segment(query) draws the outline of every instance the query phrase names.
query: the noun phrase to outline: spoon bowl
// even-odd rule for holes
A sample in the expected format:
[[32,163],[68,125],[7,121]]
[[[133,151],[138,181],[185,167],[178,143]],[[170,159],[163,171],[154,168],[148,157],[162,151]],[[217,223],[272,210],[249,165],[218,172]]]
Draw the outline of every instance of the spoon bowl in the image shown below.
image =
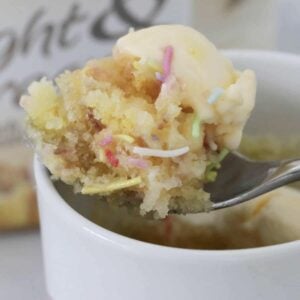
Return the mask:
[[[237,152],[230,152],[224,159],[218,172],[218,175],[215,181],[204,186],[205,191],[210,194],[210,205],[205,206],[201,203],[196,203],[192,205],[183,201],[171,202],[170,211],[171,214],[192,214],[225,208],[237,205],[250,200],[287,184],[300,180],[300,159],[294,159],[271,161],[256,161],[248,158]],[[131,214],[139,215],[139,207],[142,200],[132,195],[129,197],[124,197],[110,204],[121,207],[126,207]],[[80,196],[73,194],[73,197],[93,201],[106,201],[104,197],[84,195]],[[63,194],[67,191],[72,193],[72,189],[65,184],[58,182],[55,185],[59,192]],[[143,217],[152,219],[154,215],[150,213]]]
[[278,161],[254,161],[236,152],[231,152],[224,160],[215,182],[211,183],[206,186],[206,191],[210,193],[212,203],[212,209],[215,210],[236,205],[252,199],[289,183],[300,180],[300,159],[294,159]]

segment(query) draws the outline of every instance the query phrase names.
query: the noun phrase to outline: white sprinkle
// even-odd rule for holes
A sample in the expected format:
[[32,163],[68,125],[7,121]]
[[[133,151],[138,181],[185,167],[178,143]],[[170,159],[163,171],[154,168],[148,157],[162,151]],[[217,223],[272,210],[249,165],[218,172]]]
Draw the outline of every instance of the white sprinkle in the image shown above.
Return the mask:
[[207,101],[210,104],[214,104],[220,97],[224,92],[224,89],[219,87],[215,87],[217,88],[214,88]]
[[147,148],[138,147],[134,147],[133,149],[133,153],[143,156],[147,156],[165,158],[171,158],[181,156],[189,152],[190,150],[188,146],[185,147],[173,150],[163,150]]
[[140,65],[144,65],[148,63],[148,60],[144,57],[142,57],[139,61]]
[[163,81],[163,75],[161,73],[157,72],[155,74],[157,80],[159,81]]
[[208,144],[209,142],[209,146],[212,151],[216,151],[218,148],[217,144],[213,141],[209,141]]
[[215,143],[213,133],[211,128],[208,128],[206,132],[207,141],[209,146],[212,151],[216,151],[218,149],[218,145]]

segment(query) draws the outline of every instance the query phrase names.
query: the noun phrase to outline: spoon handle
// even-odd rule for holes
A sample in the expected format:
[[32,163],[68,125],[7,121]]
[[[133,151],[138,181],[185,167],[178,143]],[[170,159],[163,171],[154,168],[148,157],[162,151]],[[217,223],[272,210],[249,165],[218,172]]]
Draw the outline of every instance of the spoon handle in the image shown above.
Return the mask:
[[294,159],[292,160],[286,160],[280,163],[277,167],[273,168],[270,170],[270,174],[266,180],[267,181],[271,184],[274,185],[275,188],[286,184],[300,180],[300,159]]
[[286,160],[279,163],[275,166],[270,168],[269,173],[265,180],[260,184],[254,188],[248,191],[229,200],[213,204],[211,209],[215,210],[236,205],[252,199],[280,187],[293,182],[300,180],[300,159],[295,159],[291,160]]

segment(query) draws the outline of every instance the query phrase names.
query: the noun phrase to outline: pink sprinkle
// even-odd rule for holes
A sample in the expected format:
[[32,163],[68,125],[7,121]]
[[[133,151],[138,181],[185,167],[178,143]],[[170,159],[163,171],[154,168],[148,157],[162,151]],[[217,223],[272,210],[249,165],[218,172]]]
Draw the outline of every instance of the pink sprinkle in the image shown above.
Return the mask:
[[164,82],[167,80],[170,75],[171,71],[171,67],[174,54],[174,48],[171,46],[167,46],[164,52],[163,65],[163,74],[158,73],[156,74],[156,78],[161,81]]
[[152,140],[155,141],[159,141],[159,137],[157,135],[153,134],[154,135],[151,135]]
[[141,169],[145,169],[148,168],[148,162],[146,160],[135,158],[129,157],[128,159],[128,163],[133,166]]
[[169,76],[171,72],[171,66],[173,58],[174,50],[172,46],[168,46],[165,51],[163,64],[164,76],[165,81]]
[[108,135],[102,139],[99,144],[101,147],[104,147],[112,143],[113,141],[113,137],[110,135]]
[[109,150],[106,150],[105,153],[106,157],[111,165],[116,168],[117,167],[119,166],[119,159],[117,159],[117,158],[113,152]]

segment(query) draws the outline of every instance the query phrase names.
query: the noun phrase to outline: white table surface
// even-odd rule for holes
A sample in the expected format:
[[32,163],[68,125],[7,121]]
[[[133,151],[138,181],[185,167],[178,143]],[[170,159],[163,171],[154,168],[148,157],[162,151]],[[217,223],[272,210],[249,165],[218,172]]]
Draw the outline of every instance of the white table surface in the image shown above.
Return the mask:
[[0,234],[0,299],[11,300],[47,300],[51,299],[47,296],[43,274],[42,253],[41,251],[40,236],[38,231],[32,231],[30,232],[24,232],[5,234]]

